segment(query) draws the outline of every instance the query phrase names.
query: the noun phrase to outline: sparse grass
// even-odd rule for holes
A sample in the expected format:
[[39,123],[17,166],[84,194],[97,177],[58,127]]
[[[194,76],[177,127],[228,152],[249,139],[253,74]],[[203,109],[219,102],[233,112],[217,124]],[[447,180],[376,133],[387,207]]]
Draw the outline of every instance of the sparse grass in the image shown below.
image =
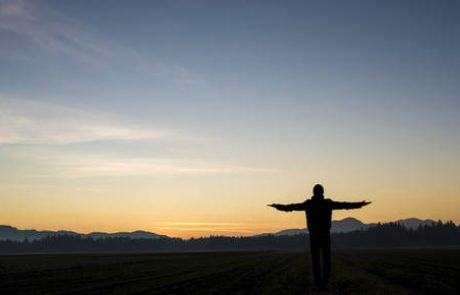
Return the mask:
[[[3,294],[192,294],[311,294],[310,270],[308,262],[308,253],[294,252],[238,252],[236,253],[218,253],[127,255],[41,255],[19,256],[0,256],[0,289]],[[330,291],[322,294],[460,294],[460,250],[437,249],[439,250],[355,250],[335,252],[333,262],[333,274]]]

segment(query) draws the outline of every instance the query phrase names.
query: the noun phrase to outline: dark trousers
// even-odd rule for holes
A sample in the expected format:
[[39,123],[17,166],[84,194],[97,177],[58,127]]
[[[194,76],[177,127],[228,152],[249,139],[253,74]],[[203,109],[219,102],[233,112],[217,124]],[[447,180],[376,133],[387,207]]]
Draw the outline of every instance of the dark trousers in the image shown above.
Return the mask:
[[[325,232],[318,233],[314,232],[310,232],[310,248],[311,256],[313,271],[313,276],[315,285],[327,284],[330,275],[331,269],[331,251],[330,236],[329,232]],[[322,272],[321,274],[321,269],[320,256],[322,256]]]

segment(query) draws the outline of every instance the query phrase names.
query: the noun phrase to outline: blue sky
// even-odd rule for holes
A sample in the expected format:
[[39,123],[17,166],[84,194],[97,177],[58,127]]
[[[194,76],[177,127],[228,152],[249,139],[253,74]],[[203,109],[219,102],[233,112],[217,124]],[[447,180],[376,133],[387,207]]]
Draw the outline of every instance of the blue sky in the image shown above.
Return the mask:
[[[382,210],[371,209],[362,218],[377,220],[424,212],[431,217],[459,220],[460,216],[439,206],[430,211],[423,211],[437,201],[434,192],[447,196],[448,206],[457,205],[460,156],[459,116],[460,104],[460,5],[454,1],[129,1],[11,1],[0,1],[0,164],[5,186],[0,199],[9,200],[6,205],[17,206],[13,199],[25,184],[35,187],[49,181],[63,189],[49,193],[56,196],[82,188],[89,191],[114,194],[109,188],[100,189],[101,177],[129,187],[144,176],[155,182],[166,174],[178,186],[189,177],[202,184],[201,188],[185,185],[184,191],[197,191],[186,200],[200,203],[199,194],[215,194],[219,183],[223,190],[238,186],[243,189],[227,197],[235,199],[234,210],[246,200],[254,203],[271,201],[280,193],[291,202],[304,195],[315,182],[325,182],[333,187],[333,192],[354,195],[360,192],[382,198]],[[417,210],[384,215],[392,202],[408,194],[421,196],[425,203]],[[29,193],[24,196],[40,204],[50,201]],[[60,224],[41,222],[36,220],[22,223],[33,226],[33,222],[50,227]],[[6,223],[19,220],[20,213],[0,221]],[[262,224],[271,218],[267,213],[258,213]],[[171,197],[183,200],[183,192],[177,191]],[[233,217],[224,217],[220,222],[229,223]],[[155,189],[142,182],[144,190]],[[268,186],[259,193],[255,187]],[[424,193],[420,186],[429,184]],[[201,216],[210,216],[205,209]],[[65,225],[78,226],[69,221]]]

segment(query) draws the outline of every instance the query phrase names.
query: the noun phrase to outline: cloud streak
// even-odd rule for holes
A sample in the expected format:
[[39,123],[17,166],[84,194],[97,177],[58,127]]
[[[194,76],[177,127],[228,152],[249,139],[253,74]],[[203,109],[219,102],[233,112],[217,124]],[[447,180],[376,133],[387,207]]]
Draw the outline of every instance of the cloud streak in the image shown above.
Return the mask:
[[174,230],[174,231],[195,232],[216,232],[229,233],[252,234],[255,232],[249,228],[254,225],[248,226],[248,224],[239,223],[219,222],[166,222],[155,227],[157,228],[169,231]]
[[144,176],[157,176],[162,175],[166,176],[183,175],[229,174],[274,173],[274,170],[223,164],[200,160],[181,159],[161,157],[139,157],[128,155],[86,153],[55,151],[50,150],[46,151],[41,150],[32,154],[28,152],[16,153],[15,156],[34,164],[35,169],[29,169],[30,176],[41,177],[77,178],[96,177]]
[[33,144],[58,145],[99,141],[128,140],[132,141],[137,140],[152,140],[174,136],[174,131],[161,130],[137,125],[126,121],[111,114],[101,112],[85,111],[57,105],[27,100],[9,99],[0,98],[0,144]]
[[89,33],[82,29],[78,23],[72,19],[44,6],[39,6],[33,2],[18,0],[0,2],[0,30],[14,34],[29,42],[36,49],[53,54],[61,54],[72,57],[90,64],[99,64],[101,59],[104,59],[110,56],[110,49],[100,41]]
[[218,174],[240,174],[273,172],[273,170],[218,163],[197,159],[186,159],[158,153],[140,156],[129,150],[123,149],[121,153],[114,153],[113,149],[103,153],[92,152],[87,150],[82,151],[78,144],[91,142],[96,143],[111,142],[111,146],[115,146],[121,142],[130,142],[145,145],[152,143],[159,144],[170,150],[179,144],[200,144],[213,142],[204,137],[199,137],[174,129],[160,129],[140,124],[136,124],[109,113],[81,110],[53,104],[35,101],[16,99],[7,99],[0,97],[0,147],[4,147],[3,151],[9,155],[9,159],[24,161],[31,166],[27,174],[42,177],[66,177],[70,178],[112,176],[116,177],[121,176],[175,175]]
[[29,46],[9,47],[0,37],[0,54],[19,60],[30,62],[40,60],[36,55],[43,54],[53,58],[61,56],[74,61],[95,67],[111,69],[120,68],[137,72],[157,78],[177,80],[187,84],[201,84],[204,80],[202,76],[181,65],[171,62],[164,61],[152,56],[146,56],[128,47],[112,43],[91,32],[91,30],[76,19],[70,17],[46,5],[39,5],[33,1],[16,0],[6,1],[0,0],[0,33],[12,34]]

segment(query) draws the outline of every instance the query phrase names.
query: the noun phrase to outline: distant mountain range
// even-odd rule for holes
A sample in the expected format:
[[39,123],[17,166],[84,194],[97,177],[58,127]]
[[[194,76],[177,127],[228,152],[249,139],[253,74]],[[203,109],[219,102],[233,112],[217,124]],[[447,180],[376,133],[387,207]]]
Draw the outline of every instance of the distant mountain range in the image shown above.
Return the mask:
[[[0,240],[7,240],[22,241],[26,239],[30,241],[34,240],[41,239],[47,236],[60,236],[67,235],[72,236],[91,237],[95,239],[122,237],[133,239],[152,239],[169,238],[165,235],[161,235],[145,231],[123,232],[110,233],[100,232],[94,232],[87,234],[83,234],[71,231],[59,230],[61,231],[48,231],[26,230],[21,230],[11,226],[5,225],[0,225]],[[358,230],[365,230],[377,224],[375,223],[364,223],[357,219],[349,217],[342,220],[333,221],[331,231],[333,233],[346,233]],[[430,225],[437,222],[430,219],[424,220],[412,218],[411,218],[394,221],[394,223],[398,223],[407,228],[415,229],[421,225]],[[278,236],[290,236],[309,233],[305,227],[304,229],[288,229],[273,233],[267,233],[255,235],[255,237],[259,237],[271,235]]]
[[47,236],[60,236],[67,235],[72,236],[91,237],[94,239],[110,238],[121,237],[125,237],[133,239],[151,239],[168,238],[164,235],[160,235],[153,233],[145,231],[123,232],[110,233],[100,232],[94,232],[87,234],[83,234],[71,231],[48,231],[26,230],[21,230],[11,226],[5,225],[0,225],[0,240],[9,240],[22,241],[26,239],[30,241],[39,239],[43,238]]
[[[346,233],[358,230],[365,230],[375,225],[376,227],[377,223],[364,223],[355,218],[349,217],[342,220],[336,220],[332,221],[331,232],[334,233]],[[423,220],[416,218],[408,218],[395,221],[393,223],[398,223],[407,228],[411,229],[415,229],[422,225],[431,225],[437,222],[430,219]],[[289,236],[309,233],[305,227],[304,229],[288,229],[284,230],[274,233],[267,233],[256,235],[259,236],[265,236],[269,235],[280,236]]]

